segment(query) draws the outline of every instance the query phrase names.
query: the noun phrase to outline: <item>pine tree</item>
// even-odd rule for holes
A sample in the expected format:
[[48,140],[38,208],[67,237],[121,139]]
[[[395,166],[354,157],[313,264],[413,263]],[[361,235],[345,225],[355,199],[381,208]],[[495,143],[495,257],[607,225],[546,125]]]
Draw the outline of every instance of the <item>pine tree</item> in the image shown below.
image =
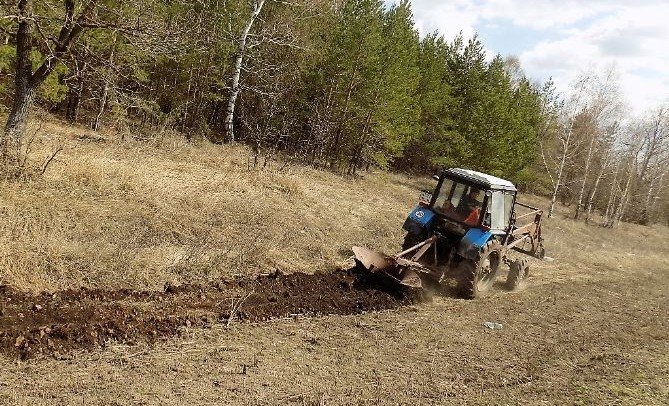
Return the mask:
[[359,139],[351,159],[349,172],[353,172],[363,164],[373,164],[385,168],[397,157],[401,155],[408,143],[420,134],[419,119],[419,105],[416,100],[419,77],[418,59],[419,55],[419,44],[418,35],[414,28],[413,16],[408,1],[404,0],[384,13],[382,33],[382,43],[378,50],[378,75],[371,78],[372,88],[367,101],[368,109]]

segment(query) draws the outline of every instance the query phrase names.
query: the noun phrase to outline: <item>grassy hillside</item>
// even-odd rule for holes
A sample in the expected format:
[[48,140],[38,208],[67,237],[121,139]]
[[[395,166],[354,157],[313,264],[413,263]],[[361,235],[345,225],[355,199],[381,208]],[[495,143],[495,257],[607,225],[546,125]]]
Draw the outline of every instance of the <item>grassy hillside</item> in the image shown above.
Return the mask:
[[328,270],[347,258],[351,244],[364,244],[392,251],[397,248],[402,237],[401,222],[416,198],[420,182],[385,173],[373,174],[357,180],[343,178],[326,172],[271,162],[266,169],[248,169],[250,151],[243,147],[214,146],[208,143],[187,144],[178,138],[149,143],[134,140],[122,142],[115,136],[99,140],[87,138],[86,133],[49,123],[42,129],[47,135],[34,139],[31,156],[37,167],[56,144],[64,147],[42,177],[36,176],[29,182],[3,182],[0,198],[0,243],[4,248],[0,256],[0,268],[6,281],[26,290],[56,290],[72,286],[158,288],[167,283],[200,282],[225,277],[266,273],[279,269],[285,272]]
[[[159,289],[166,283],[204,282],[241,275],[250,276],[279,269],[284,272],[310,272],[336,269],[348,259],[351,245],[362,245],[388,252],[396,252],[403,238],[402,221],[417,199],[420,189],[433,187],[433,181],[380,172],[353,179],[271,160],[266,169],[250,169],[251,151],[241,146],[215,146],[208,143],[185,144],[180,138],[165,138],[147,143],[131,139],[123,141],[111,133],[101,138],[91,137],[89,131],[46,123],[32,143],[31,159],[36,167],[57,145],[64,147],[44,174],[24,182],[2,182],[0,234],[0,268],[3,280],[23,290],[42,291],[84,286],[116,288]],[[546,224],[547,254],[565,258],[557,266],[571,266],[595,260],[607,265],[641,264],[658,260],[657,248],[667,244],[667,228],[649,228],[625,224],[613,231],[567,220],[563,212]],[[546,207],[544,200],[527,195],[524,200]]]
[[[562,208],[545,225],[546,249],[552,261],[531,260],[531,273],[526,289],[519,292],[498,291],[485,299],[469,301],[437,295],[432,302],[390,312],[316,318],[295,317],[266,323],[213,323],[208,329],[185,327],[180,336],[156,342],[106,343],[106,349],[62,354],[61,359],[39,358],[24,362],[0,355],[0,404],[238,404],[441,404],[583,404],[665,405],[669,395],[669,342],[667,313],[669,292],[668,228],[622,224],[613,231],[571,220],[568,209]],[[43,176],[24,182],[3,182],[0,197],[0,269],[2,282],[27,291],[88,287],[159,289],[166,283],[202,282],[281,269],[286,272],[328,270],[344,264],[354,243],[394,252],[402,240],[401,224],[421,189],[433,181],[383,173],[370,173],[359,179],[346,179],[329,173],[277,163],[262,171],[247,168],[247,149],[183,143],[169,138],[156,142],[120,141],[114,134],[96,142],[83,131],[49,123],[34,144],[32,158],[38,165],[56,143],[65,147]],[[103,297],[74,302],[83,313],[124,309],[170,309],[170,303],[125,297],[117,300]],[[38,321],[44,313],[28,301],[25,316]],[[491,331],[482,326],[486,320],[503,323],[503,330]],[[542,198],[523,196],[524,200],[544,207],[547,202]],[[198,309],[195,303],[178,314],[191,314]]]

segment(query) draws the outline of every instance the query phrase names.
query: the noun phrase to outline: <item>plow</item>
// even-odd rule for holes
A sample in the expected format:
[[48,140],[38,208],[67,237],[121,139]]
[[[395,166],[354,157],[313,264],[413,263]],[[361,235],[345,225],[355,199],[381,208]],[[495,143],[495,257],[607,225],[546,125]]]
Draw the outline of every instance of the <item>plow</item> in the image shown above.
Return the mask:
[[422,191],[417,207],[410,213],[403,226],[406,234],[401,252],[390,256],[364,247],[353,247],[354,256],[357,263],[370,273],[381,273],[399,284],[414,288],[423,288],[426,283],[441,284],[447,279],[455,279],[461,296],[472,299],[483,296],[491,289],[503,265],[510,267],[505,286],[511,290],[517,289],[529,274],[529,265],[525,255],[542,259],[545,254],[541,232],[542,210],[517,201],[517,188],[509,181],[482,173],[463,169],[451,168],[434,177],[438,184],[433,192]]

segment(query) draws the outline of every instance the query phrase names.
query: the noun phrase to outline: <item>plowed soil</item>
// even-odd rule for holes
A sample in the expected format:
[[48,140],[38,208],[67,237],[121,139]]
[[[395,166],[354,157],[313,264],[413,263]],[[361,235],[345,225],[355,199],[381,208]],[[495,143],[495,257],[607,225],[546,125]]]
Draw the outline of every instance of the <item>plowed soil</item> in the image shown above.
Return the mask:
[[58,358],[75,349],[91,349],[103,347],[111,342],[132,343],[142,340],[150,342],[162,337],[177,335],[183,327],[208,327],[215,323],[246,322],[258,322],[278,318],[332,314],[345,315],[399,308],[425,300],[422,294],[389,285],[384,279],[367,275],[356,269],[345,271],[310,275],[299,273],[286,275],[277,273],[252,279],[221,283],[215,286],[166,286],[162,292],[144,292],[129,290],[104,291],[87,289],[63,291],[30,296],[6,286],[0,287],[0,350],[10,356],[25,359],[41,354]]

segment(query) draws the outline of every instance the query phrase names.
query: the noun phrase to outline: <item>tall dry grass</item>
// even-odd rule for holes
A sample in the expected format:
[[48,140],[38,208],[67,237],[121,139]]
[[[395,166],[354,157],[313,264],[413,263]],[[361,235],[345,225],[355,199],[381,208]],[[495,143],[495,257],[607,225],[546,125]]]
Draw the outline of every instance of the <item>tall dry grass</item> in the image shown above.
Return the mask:
[[287,272],[311,272],[333,268],[350,255],[349,249],[352,244],[364,244],[392,251],[398,247],[402,237],[401,222],[416,198],[417,182],[395,175],[380,173],[355,180],[308,168],[275,164],[263,170],[248,169],[249,150],[241,146],[217,146],[206,143],[186,144],[181,138],[168,136],[154,142],[119,141],[117,136],[108,135],[105,142],[87,136],[87,131],[48,122],[33,143],[32,155],[37,164],[53,147],[55,137],[63,149],[42,176],[24,182],[6,181],[1,184],[0,207],[0,279],[24,289],[33,291],[54,290],[83,286],[117,288],[158,289],[166,283],[195,283],[280,270]]
[[[661,225],[645,226],[621,222],[615,229],[600,227],[602,219],[597,217],[589,224],[573,219],[573,208],[559,206],[555,216],[545,222],[544,234],[548,255],[554,257],[555,261],[546,262],[534,261],[534,268],[551,277],[543,278],[543,284],[558,280],[566,282],[578,280],[602,280],[619,278],[624,275],[637,277],[648,273],[658,273],[669,277],[669,228]],[[525,198],[544,207],[549,205],[547,199],[531,196]]]
[[[264,170],[248,169],[249,150],[241,146],[217,146],[202,142],[186,143],[182,138],[166,136],[151,142],[140,142],[110,134],[101,139],[84,130],[47,121],[32,144],[31,158],[37,166],[57,145],[64,147],[43,175],[24,181],[5,181],[0,184],[0,281],[31,291],[84,287],[159,289],[166,283],[201,283],[239,275],[250,276],[271,271],[304,272],[333,269],[349,258],[351,245],[363,245],[387,252],[396,252],[403,238],[402,221],[415,203],[420,189],[432,186],[432,181],[379,172],[354,180],[308,168],[277,163]],[[553,263],[536,263],[539,268],[562,271],[566,278],[575,277],[580,265],[598,263],[608,266],[667,266],[657,247],[666,252],[667,228],[649,228],[625,224],[613,231],[568,220],[568,209],[562,208],[556,217],[546,222],[547,254],[559,259]],[[529,196],[530,202],[544,206],[545,200]]]

